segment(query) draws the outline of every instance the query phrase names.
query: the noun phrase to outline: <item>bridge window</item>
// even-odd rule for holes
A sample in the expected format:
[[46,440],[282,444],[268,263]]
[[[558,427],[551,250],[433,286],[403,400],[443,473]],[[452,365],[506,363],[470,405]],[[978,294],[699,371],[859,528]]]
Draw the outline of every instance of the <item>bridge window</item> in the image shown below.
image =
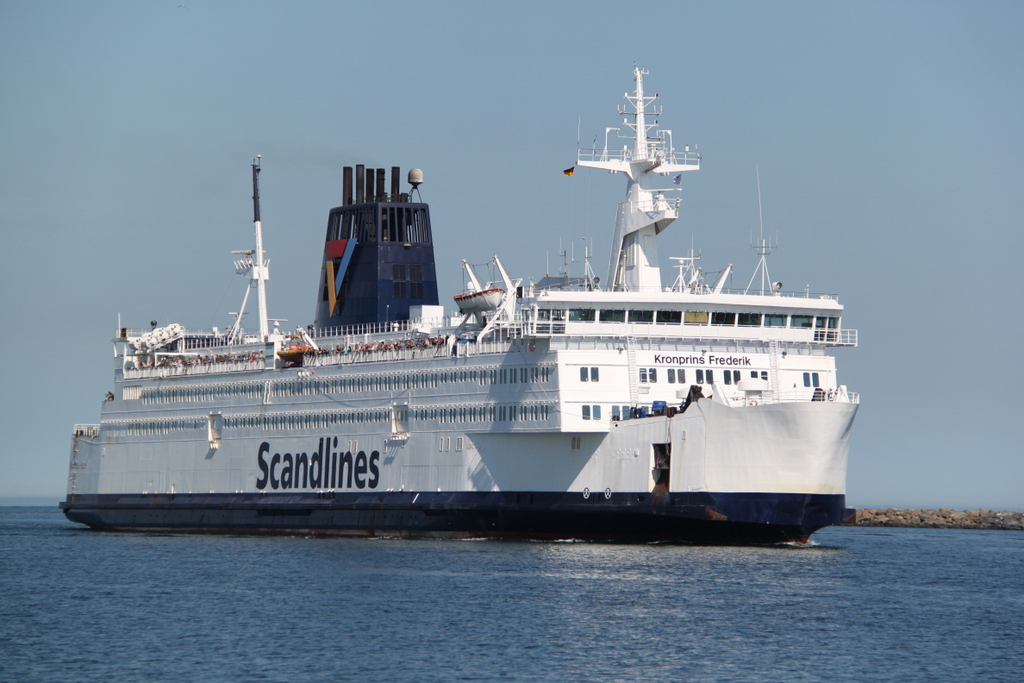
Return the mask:
[[576,321],[591,322],[595,320],[595,309],[569,309],[569,321]]
[[815,320],[815,328],[814,337],[815,341],[836,341],[837,335],[836,330],[838,326],[839,319],[835,317],[830,317],[818,316]]
[[760,313],[739,313],[739,326],[760,326],[762,317]]
[[685,311],[683,319],[684,324],[703,325],[707,325],[709,321],[710,315],[708,311]]
[[712,312],[711,317],[711,325],[730,326],[734,326],[736,322],[736,312]]
[[625,322],[625,310],[613,309],[600,310],[600,321],[605,322]]
[[662,310],[656,311],[656,322],[663,324],[680,324],[682,320],[682,311]]
[[653,323],[654,317],[654,311],[648,310],[629,310],[629,322],[634,323]]
[[812,326],[813,316],[801,315],[793,315],[791,318],[791,328],[799,328],[810,329]]
[[783,314],[766,314],[764,317],[764,327],[786,327],[787,316]]

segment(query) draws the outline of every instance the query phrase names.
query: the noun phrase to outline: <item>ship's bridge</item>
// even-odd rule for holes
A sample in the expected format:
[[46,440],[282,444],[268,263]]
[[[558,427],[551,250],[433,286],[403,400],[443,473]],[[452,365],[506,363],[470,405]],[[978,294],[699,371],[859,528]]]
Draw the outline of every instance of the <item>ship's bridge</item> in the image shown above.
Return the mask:
[[659,337],[701,340],[749,340],[820,344],[828,346],[857,346],[857,330],[841,328],[842,308],[834,295],[802,293],[785,296],[781,294],[755,295],[724,291],[705,295],[668,292],[661,293],[541,291],[531,298],[520,300],[520,310],[525,335],[540,337],[558,335],[616,337]]

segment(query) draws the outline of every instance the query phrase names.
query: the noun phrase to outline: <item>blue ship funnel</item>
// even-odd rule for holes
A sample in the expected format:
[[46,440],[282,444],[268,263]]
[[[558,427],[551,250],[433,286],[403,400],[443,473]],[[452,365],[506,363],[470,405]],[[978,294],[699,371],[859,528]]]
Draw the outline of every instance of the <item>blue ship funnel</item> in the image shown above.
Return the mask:
[[381,323],[409,320],[410,306],[438,305],[437,283],[428,204],[411,202],[410,194],[399,192],[399,167],[392,167],[390,193],[385,188],[385,170],[355,166],[355,194],[352,193],[352,167],[344,168],[343,205],[330,210],[314,325],[321,330],[351,325]]

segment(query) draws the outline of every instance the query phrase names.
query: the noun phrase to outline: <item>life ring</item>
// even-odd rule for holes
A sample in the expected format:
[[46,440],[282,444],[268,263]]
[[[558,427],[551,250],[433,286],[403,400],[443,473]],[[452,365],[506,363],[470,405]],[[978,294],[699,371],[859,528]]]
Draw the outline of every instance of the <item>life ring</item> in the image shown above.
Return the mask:
[[758,399],[754,398],[749,398],[747,401],[747,405],[750,406],[756,406],[759,404]]
[[583,491],[583,495],[584,499],[589,499],[590,495],[590,491],[589,488],[584,488]]

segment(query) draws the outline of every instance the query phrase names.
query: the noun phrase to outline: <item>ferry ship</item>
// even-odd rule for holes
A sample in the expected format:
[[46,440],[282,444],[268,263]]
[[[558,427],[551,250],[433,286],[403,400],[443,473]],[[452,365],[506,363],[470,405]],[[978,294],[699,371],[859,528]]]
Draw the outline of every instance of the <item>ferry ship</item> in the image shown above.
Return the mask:
[[[662,283],[655,238],[678,217],[680,178],[701,165],[696,150],[674,148],[671,131],[657,128],[655,99],[644,94],[644,69],[634,68],[635,92],[627,96],[628,130],[607,129],[604,148],[578,151],[575,168],[599,169],[626,177],[626,195],[616,214],[607,278],[602,282],[591,269],[525,282],[509,275],[496,255],[491,262],[495,281],[481,281],[465,260],[468,289],[455,296],[450,314],[439,304],[429,209],[419,194],[423,174],[415,168],[403,193],[398,168],[382,169],[344,167],[342,206],[330,209],[312,325],[284,331],[267,316],[268,271],[259,208],[259,158],[252,164],[255,247],[237,253],[236,271],[249,279],[246,298],[230,329],[194,332],[177,324],[138,330],[119,328],[115,336],[114,390],[103,401],[100,423],[74,425],[64,512],[69,519],[102,530],[459,538],[489,537],[644,542],[747,543],[805,542],[816,529],[843,521],[848,441],[860,399],[837,379],[831,348],[857,346],[857,331],[842,326],[842,307],[834,296],[786,292],[769,278],[765,257],[772,247],[761,239],[759,270],[744,290],[726,289],[732,266],[709,278],[693,256],[678,258],[679,272],[670,286]],[[242,320],[251,292],[255,292],[259,330],[246,330]],[[613,150],[607,138],[617,132],[632,143]]]

